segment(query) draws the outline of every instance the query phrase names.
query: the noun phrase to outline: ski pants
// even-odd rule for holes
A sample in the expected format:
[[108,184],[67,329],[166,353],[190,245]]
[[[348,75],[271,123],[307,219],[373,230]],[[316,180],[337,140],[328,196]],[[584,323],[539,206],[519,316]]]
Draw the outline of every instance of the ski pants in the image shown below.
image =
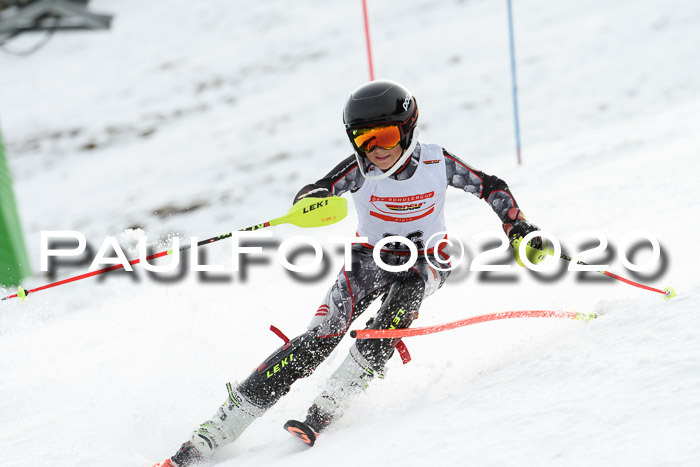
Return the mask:
[[[375,329],[407,328],[417,316],[423,298],[432,294],[441,286],[449,275],[449,271],[440,271],[429,264],[421,254],[411,269],[400,272],[390,272],[383,269],[374,261],[371,249],[362,245],[354,245],[352,249],[352,263],[341,270],[309,324],[306,332],[286,343],[271,355],[245,380],[238,386],[238,392],[250,402],[264,410],[268,408],[289,391],[290,387],[298,378],[308,376],[336,347],[351,325],[374,300],[381,297],[383,302],[376,316],[367,323],[367,327]],[[393,354],[397,339],[360,339],[351,347],[351,352],[360,366],[370,373],[382,373],[385,364]],[[407,263],[408,256],[383,251],[380,256],[385,264],[394,266]]]

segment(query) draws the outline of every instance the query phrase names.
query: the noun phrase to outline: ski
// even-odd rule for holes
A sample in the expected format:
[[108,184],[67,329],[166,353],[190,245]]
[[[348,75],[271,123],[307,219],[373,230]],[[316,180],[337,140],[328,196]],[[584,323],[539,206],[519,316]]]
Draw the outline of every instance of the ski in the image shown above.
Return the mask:
[[312,447],[316,441],[317,435],[306,423],[294,420],[290,420],[285,423],[284,428],[291,434],[297,438],[310,447]]

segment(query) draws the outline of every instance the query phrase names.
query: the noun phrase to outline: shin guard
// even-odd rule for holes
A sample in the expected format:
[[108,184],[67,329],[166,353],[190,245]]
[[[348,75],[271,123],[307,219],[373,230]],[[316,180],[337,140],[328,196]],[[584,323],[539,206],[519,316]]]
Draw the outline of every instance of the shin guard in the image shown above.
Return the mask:
[[280,398],[289,391],[292,384],[298,379],[309,375],[329,355],[339,342],[342,336],[321,338],[309,331],[288,342],[269,357],[239,386],[240,391],[244,394],[255,404],[262,407],[270,407]]

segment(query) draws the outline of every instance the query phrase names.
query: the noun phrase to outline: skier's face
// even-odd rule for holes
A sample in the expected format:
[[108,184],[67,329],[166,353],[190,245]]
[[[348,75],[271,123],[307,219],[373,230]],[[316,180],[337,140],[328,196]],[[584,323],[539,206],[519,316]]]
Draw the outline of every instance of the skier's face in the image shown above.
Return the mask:
[[398,144],[390,149],[386,149],[376,146],[370,151],[366,153],[367,156],[372,163],[381,170],[385,171],[392,167],[398,160],[402,154],[402,148],[400,144]]

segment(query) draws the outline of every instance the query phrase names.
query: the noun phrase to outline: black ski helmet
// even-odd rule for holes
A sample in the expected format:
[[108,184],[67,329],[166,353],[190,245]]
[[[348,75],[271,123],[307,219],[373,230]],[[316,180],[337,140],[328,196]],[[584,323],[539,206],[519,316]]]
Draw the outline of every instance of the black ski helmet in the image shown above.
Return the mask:
[[375,80],[367,83],[359,87],[351,94],[346,103],[343,114],[343,120],[351,143],[360,154],[365,155],[354,144],[351,131],[356,129],[382,125],[390,123],[398,124],[401,134],[400,146],[405,150],[410,147],[418,117],[418,107],[415,97],[404,87],[399,83],[389,80]]

